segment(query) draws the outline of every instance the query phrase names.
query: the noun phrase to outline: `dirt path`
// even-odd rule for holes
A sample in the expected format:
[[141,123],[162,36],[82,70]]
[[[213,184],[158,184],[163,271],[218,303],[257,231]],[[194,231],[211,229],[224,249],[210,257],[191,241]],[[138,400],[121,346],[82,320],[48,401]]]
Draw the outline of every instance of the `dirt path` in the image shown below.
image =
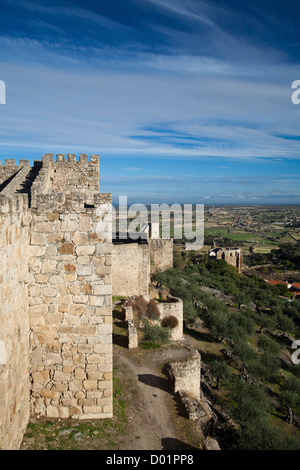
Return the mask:
[[128,423],[123,441],[119,445],[119,450],[177,450],[200,449],[201,436],[195,424],[187,419],[183,409],[174,396],[170,381],[162,371],[163,365],[171,359],[181,358],[185,353],[185,349],[180,345],[176,345],[160,350],[131,350],[115,345],[114,350],[114,363],[117,375],[122,382],[124,392],[124,398],[127,404],[128,414]]

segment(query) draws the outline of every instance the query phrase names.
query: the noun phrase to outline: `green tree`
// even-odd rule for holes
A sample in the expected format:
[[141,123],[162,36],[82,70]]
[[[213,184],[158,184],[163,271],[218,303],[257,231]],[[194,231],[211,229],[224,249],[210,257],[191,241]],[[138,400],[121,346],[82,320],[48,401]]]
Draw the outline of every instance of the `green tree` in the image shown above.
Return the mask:
[[260,328],[259,333],[263,333],[261,332],[265,329],[272,331],[275,329],[276,325],[276,319],[273,317],[269,315],[262,313],[261,313],[255,316],[256,323],[259,325]]
[[184,300],[183,313],[184,319],[190,322],[191,322],[195,321],[198,315],[198,313],[192,301],[188,300],[186,300],[185,302]]
[[236,293],[235,291],[233,297],[235,301],[236,302],[238,303],[238,308],[240,309],[242,305],[247,305],[251,300],[251,295],[247,292],[238,290]]
[[289,333],[293,334],[295,330],[295,325],[292,319],[290,318],[286,315],[282,313],[276,315],[276,319],[278,328],[285,333],[289,332]]
[[277,373],[280,366],[279,358],[280,350],[280,346],[276,342],[264,335],[259,337],[258,346],[262,352],[259,365],[256,369],[256,371],[260,371],[260,377],[256,377],[262,380],[268,380]]
[[240,341],[243,337],[245,340],[247,336],[252,335],[255,331],[255,325],[252,319],[240,312],[235,312],[229,316],[227,324],[227,336],[235,341]]
[[251,347],[250,347],[248,343],[242,340],[238,340],[234,345],[233,348],[233,352],[242,362],[241,371],[245,373],[247,365],[255,362],[259,360],[259,354]]
[[219,392],[220,388],[220,384],[221,380],[228,380],[230,376],[229,368],[228,366],[224,360],[214,360],[211,366],[211,370],[213,374],[216,377],[217,381],[216,388]]
[[281,445],[281,432],[269,424],[268,420],[268,416],[271,406],[270,401],[258,384],[243,381],[238,377],[233,383],[230,395],[235,404],[234,411],[235,420],[239,423],[239,436],[233,447],[234,449],[245,450],[273,450],[280,449]]
[[294,409],[300,405],[300,379],[295,377],[291,377],[287,379],[282,387],[282,392],[280,396],[281,403],[287,408],[287,420],[289,424],[293,424],[293,419]]
[[216,307],[218,308],[213,309],[209,309],[206,315],[205,320],[206,325],[212,334],[219,343],[226,337],[227,332],[228,316],[226,311],[220,306]]

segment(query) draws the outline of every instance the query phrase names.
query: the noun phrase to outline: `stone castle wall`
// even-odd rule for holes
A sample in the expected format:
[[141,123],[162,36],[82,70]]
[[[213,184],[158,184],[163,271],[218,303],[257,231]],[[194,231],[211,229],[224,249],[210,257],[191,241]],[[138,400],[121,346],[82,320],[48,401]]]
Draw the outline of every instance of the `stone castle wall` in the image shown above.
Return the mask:
[[54,162],[52,154],[46,154],[41,161],[35,161],[34,167],[30,168],[26,160],[17,165],[11,160],[0,166],[0,279],[1,299],[0,322],[0,385],[1,389],[0,430],[0,449],[18,449],[30,414],[50,417],[86,419],[91,418],[104,418],[112,416],[112,278],[111,273],[112,239],[112,207],[110,194],[99,194],[99,156],[92,156],[89,162],[85,155],[81,155],[78,162],[69,154],[67,162],[60,153]]
[[150,255],[151,274],[157,271],[163,271],[169,268],[173,268],[173,239],[149,239]]
[[37,210],[33,211],[30,245],[29,280],[29,309],[31,329],[30,345],[31,349],[32,406],[32,412],[49,417],[74,418],[103,418],[112,416],[112,379],[111,262],[111,234],[109,230],[98,238],[97,225],[102,216],[111,222],[111,195],[99,195],[96,202],[98,210],[88,208],[75,199],[63,208],[55,207],[50,196],[48,207],[43,196]]
[[112,417],[112,289],[115,295],[148,295],[151,272],[173,266],[173,240],[148,239],[146,243],[112,244],[112,213],[111,194],[99,194],[99,157],[93,154],[89,161],[85,154],[79,155],[79,160],[72,154],[58,154],[55,162],[52,154],[46,154],[30,168],[28,160],[21,160],[17,165],[13,159],[0,166],[0,283],[1,300],[0,315],[0,449],[18,449],[31,414],[51,418],[97,419]]
[[14,449],[19,447],[28,422],[30,409],[29,354],[29,327],[27,282],[28,274],[28,253],[30,216],[28,210],[28,201],[26,195],[16,195],[10,198],[0,195],[0,296],[1,300],[0,311],[0,439],[0,449]]
[[114,244],[112,252],[112,273],[113,295],[117,296],[149,295],[150,275],[157,271],[162,271],[173,266],[173,239],[154,239],[148,238],[147,243],[134,243]]
[[127,244],[113,245],[112,254],[112,274],[113,296],[147,295],[148,293],[150,278],[150,264],[149,249],[147,244],[129,243]]

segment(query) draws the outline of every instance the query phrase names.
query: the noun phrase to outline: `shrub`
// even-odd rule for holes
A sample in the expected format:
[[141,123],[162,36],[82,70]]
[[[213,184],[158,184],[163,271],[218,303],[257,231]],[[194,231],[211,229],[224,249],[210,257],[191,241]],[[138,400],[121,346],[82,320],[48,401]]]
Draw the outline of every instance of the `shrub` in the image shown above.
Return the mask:
[[156,342],[165,343],[169,341],[170,334],[170,330],[169,328],[165,328],[160,325],[151,325],[148,320],[144,319],[144,340],[148,340]]
[[172,329],[178,326],[178,319],[174,316],[167,316],[169,317],[165,317],[162,321],[162,326],[166,328],[170,328]]
[[160,316],[160,312],[157,305],[156,301],[153,299],[152,298],[146,306],[145,315],[145,316],[150,319],[158,319]]
[[140,318],[145,315],[147,307],[147,302],[144,298],[143,296],[139,296],[129,302],[128,301],[128,306],[131,306],[134,314],[138,315],[139,319]]
[[145,314],[147,307],[147,302],[141,294],[140,296],[136,297],[136,299],[135,300],[139,307],[142,314]]

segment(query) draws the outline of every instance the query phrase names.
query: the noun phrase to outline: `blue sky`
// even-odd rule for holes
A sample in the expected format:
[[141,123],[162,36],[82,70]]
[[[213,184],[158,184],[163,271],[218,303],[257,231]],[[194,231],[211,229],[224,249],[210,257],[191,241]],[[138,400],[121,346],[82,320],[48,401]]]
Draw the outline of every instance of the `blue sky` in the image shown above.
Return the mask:
[[39,159],[45,153],[95,153],[101,156],[101,191],[112,193],[115,201],[119,195],[127,195],[129,202],[165,202],[219,204],[300,204],[300,106],[292,103],[292,82],[300,78],[300,38],[299,27],[300,5],[298,1],[254,0],[133,0],[57,1],[53,2],[1,0],[0,33],[0,79],[6,83],[6,105],[0,105],[0,155],[2,164],[6,158]]

